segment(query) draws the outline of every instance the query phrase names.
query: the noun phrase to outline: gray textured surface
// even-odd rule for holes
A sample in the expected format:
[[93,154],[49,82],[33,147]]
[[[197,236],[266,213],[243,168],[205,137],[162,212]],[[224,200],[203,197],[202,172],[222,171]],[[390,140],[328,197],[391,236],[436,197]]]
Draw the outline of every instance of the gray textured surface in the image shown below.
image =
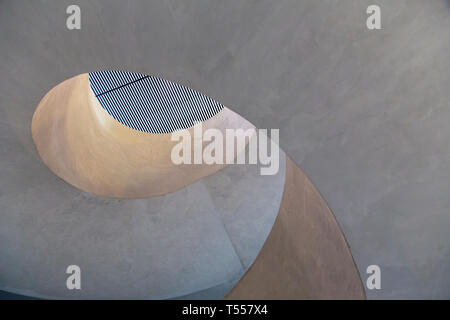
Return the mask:
[[[38,160],[31,141],[29,127],[34,106],[51,87],[73,75],[100,69],[122,69],[156,75],[203,92],[236,111],[259,127],[280,128],[280,145],[302,168],[321,192],[335,214],[345,234],[364,281],[366,266],[377,263],[382,269],[382,290],[367,291],[368,298],[450,298],[450,196],[450,105],[450,2],[445,0],[369,0],[316,0],[243,1],[239,0],[145,1],[78,1],[82,11],[82,31],[68,31],[65,27],[65,7],[73,1],[4,1],[0,3],[0,91],[1,195],[7,198],[5,188],[21,197],[54,179]],[[382,30],[370,31],[365,28],[366,7],[375,2],[382,8]],[[64,197],[68,187],[62,187],[52,198]],[[12,151],[17,157],[4,157]]]

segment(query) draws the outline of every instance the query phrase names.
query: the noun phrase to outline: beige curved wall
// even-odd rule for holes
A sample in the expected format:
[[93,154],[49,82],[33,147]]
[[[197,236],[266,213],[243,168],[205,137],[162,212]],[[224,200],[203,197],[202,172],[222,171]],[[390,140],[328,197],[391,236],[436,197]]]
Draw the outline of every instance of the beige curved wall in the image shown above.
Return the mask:
[[226,297],[226,299],[365,299],[365,292],[357,269],[346,241],[331,211],[317,190],[303,172],[290,158],[286,156],[286,178],[284,191],[279,212],[272,229],[264,245],[255,261],[246,273]]
[[[55,87],[46,94],[37,107],[32,120],[32,136],[40,156],[46,165],[58,176],[78,188],[101,196],[121,198],[142,198],[165,194],[177,190],[221,169],[224,165],[208,165],[204,164],[192,165],[174,165],[170,158],[172,147],[179,142],[171,141],[171,134],[155,134],[138,131],[125,126],[114,119],[104,110],[90,88],[88,74],[81,74],[65,81]],[[203,129],[216,128],[224,132],[228,128],[239,128],[246,129],[255,127],[237,114],[225,107],[222,111],[202,123]],[[186,129],[193,137],[193,128]],[[191,145],[193,155],[193,139]]]

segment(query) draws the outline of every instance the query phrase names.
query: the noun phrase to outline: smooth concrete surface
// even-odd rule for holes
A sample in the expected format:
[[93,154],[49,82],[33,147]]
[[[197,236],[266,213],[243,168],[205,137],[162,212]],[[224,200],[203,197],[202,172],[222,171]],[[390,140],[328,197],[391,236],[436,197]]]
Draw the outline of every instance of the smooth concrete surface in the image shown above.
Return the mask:
[[[81,191],[67,184],[55,176],[41,164],[39,170],[45,173],[39,186],[31,186],[20,192],[6,190],[9,186],[4,184],[0,201],[0,290],[40,298],[135,299],[166,299],[189,295],[201,298],[218,299],[223,297],[254,261],[269,233],[279,210],[285,179],[285,156],[281,151],[279,172],[272,176],[261,176],[255,165],[231,165],[180,190],[166,195],[147,199],[129,199],[125,200],[102,198]],[[82,273],[82,289],[69,291],[66,287],[66,267],[73,264],[80,266]],[[25,171],[16,175],[14,182],[27,176]],[[223,199],[231,199],[224,205]]]
[[[60,183],[39,160],[31,139],[30,124],[35,106],[48,90],[65,79],[81,73],[104,69],[119,69],[155,75],[190,87],[204,93],[229,107],[260,128],[280,128],[280,145],[304,171],[325,198],[343,230],[364,282],[368,265],[378,264],[382,271],[382,290],[367,290],[367,298],[449,298],[450,231],[450,155],[450,90],[450,2],[446,0],[369,0],[305,0],[253,1],[229,0],[81,1],[82,29],[69,31],[65,27],[66,8],[73,1],[22,1],[2,0],[0,4],[0,171],[1,219],[8,215],[17,220],[16,229],[3,230],[0,239],[2,244],[6,232],[18,238],[17,253],[29,242],[41,249],[49,245],[44,231],[36,238],[22,232],[29,224],[39,224],[44,230],[55,226],[45,225],[39,213],[46,210],[46,202],[65,203],[73,188]],[[369,4],[380,4],[382,12],[382,30],[369,31],[366,27],[366,9]],[[41,203],[37,195],[47,184],[60,186]],[[66,206],[68,218],[89,213],[76,211],[70,202]],[[13,212],[33,211],[23,220]],[[8,257],[2,256],[1,264],[13,262]],[[83,194],[78,199],[98,202]]]

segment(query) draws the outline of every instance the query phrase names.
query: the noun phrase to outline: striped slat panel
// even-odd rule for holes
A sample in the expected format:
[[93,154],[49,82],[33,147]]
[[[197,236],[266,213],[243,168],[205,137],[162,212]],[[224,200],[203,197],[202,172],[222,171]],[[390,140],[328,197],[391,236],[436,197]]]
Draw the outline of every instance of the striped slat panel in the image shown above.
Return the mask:
[[115,71],[98,71],[89,74],[89,78],[92,89],[103,108],[115,119],[126,126],[140,131],[154,133],[168,133],[188,128],[199,122],[209,119],[223,109],[223,105],[196,91],[186,87],[160,78],[134,73]]
[[91,87],[95,95],[103,94],[109,91],[117,88],[145,77],[147,77],[146,75],[138,73],[128,72],[113,70],[108,70],[106,71],[98,71],[89,73],[89,76]]

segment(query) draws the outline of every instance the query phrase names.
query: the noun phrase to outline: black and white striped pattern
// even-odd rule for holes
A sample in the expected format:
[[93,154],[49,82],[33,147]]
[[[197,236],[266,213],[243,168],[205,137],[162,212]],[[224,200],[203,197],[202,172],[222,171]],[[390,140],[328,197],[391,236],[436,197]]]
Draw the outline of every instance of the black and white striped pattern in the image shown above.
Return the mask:
[[191,127],[196,123],[209,119],[223,109],[223,105],[196,91],[181,85],[159,78],[136,73],[117,71],[99,71],[89,73],[90,86],[102,106],[114,119],[127,126],[136,130],[153,133],[169,133]]

